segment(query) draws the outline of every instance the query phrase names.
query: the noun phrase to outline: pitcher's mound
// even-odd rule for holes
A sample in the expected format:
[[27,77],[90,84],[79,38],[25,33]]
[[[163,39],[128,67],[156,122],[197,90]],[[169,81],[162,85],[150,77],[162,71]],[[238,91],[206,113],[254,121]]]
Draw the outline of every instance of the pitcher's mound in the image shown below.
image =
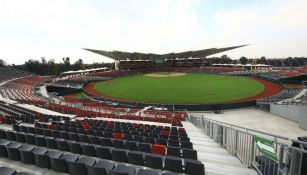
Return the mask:
[[187,73],[172,72],[174,73],[154,73],[144,74],[145,76],[152,77],[173,77],[182,76],[186,74]]

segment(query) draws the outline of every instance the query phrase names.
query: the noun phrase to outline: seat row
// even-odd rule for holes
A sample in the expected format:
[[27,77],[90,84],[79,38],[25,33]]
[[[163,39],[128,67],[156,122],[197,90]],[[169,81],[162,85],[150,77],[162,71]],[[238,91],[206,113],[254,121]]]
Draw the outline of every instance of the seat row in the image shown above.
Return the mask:
[[159,138],[174,140],[179,141],[177,142],[186,141],[190,141],[189,137],[188,137],[184,135],[178,135],[165,133],[165,131],[148,132],[144,131],[130,130],[112,129],[108,129],[102,128],[104,129],[99,128],[95,129],[96,128],[86,129],[81,128],[65,127],[55,127],[54,129],[58,130],[59,131],[63,131],[79,133],[91,135],[95,135],[107,137],[113,137],[112,133],[121,133],[127,135],[127,136],[132,135],[142,136],[146,137]]
[[[19,132],[5,131],[1,130],[0,134],[1,138],[6,137],[5,139],[16,141],[33,145],[47,147],[53,149],[57,149],[63,151],[68,151],[73,153],[80,154],[88,156],[97,157],[104,159],[112,160],[117,162],[130,163],[135,165],[144,166],[157,169],[172,171],[180,173],[184,171],[185,167],[183,162],[189,161],[193,161],[203,167],[203,164],[195,159],[197,159],[197,155],[195,150],[183,149],[183,155],[188,158],[181,158],[173,156],[166,156],[155,154],[154,149],[158,149],[154,146],[152,150],[153,153],[147,153],[139,151],[132,151],[124,149],[116,148],[85,143],[81,143],[76,141],[61,139],[62,138],[45,137],[41,135],[37,135],[29,134]],[[172,162],[170,166],[166,166],[168,162]],[[0,153],[1,151],[1,144],[0,146]],[[144,147],[140,150],[145,149]],[[193,157],[190,156],[193,155]]]
[[103,131],[107,130],[112,131],[113,129],[122,130],[130,130],[128,131],[136,130],[140,132],[143,131],[145,132],[160,133],[160,131],[167,131],[170,135],[174,135],[187,136],[186,131],[182,128],[173,127],[165,126],[160,126],[152,125],[131,123],[119,122],[104,121],[94,120],[85,120],[83,121],[65,121],[64,123],[60,122],[51,122],[53,126],[60,127],[58,126],[63,127],[64,130],[66,127],[75,128],[81,128],[99,130]]
[[[177,144],[172,146],[180,146],[180,142],[188,142],[191,140],[190,139],[186,134],[182,135],[170,134],[166,131],[162,130],[163,131],[152,131],[150,132],[139,129],[141,131],[135,130],[130,130],[112,129],[102,128],[104,129],[97,128],[97,131],[93,128],[89,129],[85,129],[81,127],[64,127],[66,126],[59,127],[52,125],[44,124],[40,123],[36,123],[35,126],[39,128],[46,128],[61,131],[80,133],[88,135],[93,135],[102,137],[113,138],[114,134],[115,133],[124,134],[121,139],[130,140],[132,140],[136,137],[132,137],[133,135],[137,136],[138,140],[134,140],[137,141],[142,142],[155,143],[155,140],[159,138],[172,140],[178,142],[173,144]],[[144,137],[139,137],[139,136],[143,136]],[[189,144],[192,145],[192,143]],[[19,126],[22,127],[24,126]]]
[[32,124],[37,121],[47,121],[51,120],[56,121],[64,119],[64,120],[68,120],[68,117],[50,116],[34,116],[28,115],[30,116],[23,115],[19,115],[13,114],[15,115],[10,115],[5,117],[4,122],[4,123],[9,124],[13,124],[17,122],[15,121],[21,121],[25,123],[30,123]]
[[143,128],[157,128],[166,130],[171,131],[175,131],[180,130],[180,132],[185,131],[184,128],[180,127],[175,127],[155,125],[150,125],[148,124],[128,122],[112,121],[105,120],[89,119],[86,118],[82,120],[70,121],[66,121],[63,123],[59,122],[53,123],[51,124],[55,124],[57,123],[58,125],[70,127],[68,126],[75,126],[80,125],[85,123],[91,126],[100,126],[104,127],[109,126],[109,127],[116,126],[126,127]]
[[[105,138],[99,139],[101,140],[90,139],[90,143],[89,141],[83,142],[84,140],[78,141],[71,139],[73,138],[67,139],[47,136],[36,134],[29,133],[0,130],[0,138],[2,139],[15,140],[20,142],[24,142],[30,144],[34,144],[40,146],[45,146],[49,148],[58,149],[64,151],[69,151],[74,153],[83,154],[91,156],[95,156],[99,153],[97,153],[97,147],[101,146],[105,149],[107,149],[106,152],[109,152],[107,158],[111,159],[112,157],[110,153],[114,149],[120,149],[127,152],[132,151],[138,151],[142,153],[142,154],[147,153],[151,153],[156,154],[173,156],[185,158],[193,159],[197,160],[197,153],[195,150],[184,148],[181,149],[177,147],[172,147],[170,146],[166,147],[163,145],[156,144],[140,143],[132,141],[127,141]],[[126,159],[122,160],[125,161]]]
[[[83,155],[67,153],[60,151],[49,149],[44,148],[36,146],[13,141],[11,141],[0,139],[0,156],[9,158],[13,160],[21,161],[28,164],[34,164],[42,168],[50,168],[57,172],[68,173],[75,175],[135,175],[133,174],[142,175],[160,175],[161,170],[137,170],[137,166],[132,165],[128,164],[125,165],[121,164],[115,165],[116,163]],[[193,175],[197,174],[201,175],[204,174],[204,166],[199,161],[193,160],[188,159],[184,160],[184,168],[182,168],[182,160],[179,161],[176,157],[166,157],[164,163],[164,170],[172,172],[184,173]],[[157,160],[158,160],[156,155],[148,155],[147,161],[157,167]],[[170,174],[175,174],[173,173],[163,173],[163,175]]]
[[[86,131],[82,132],[78,132],[78,130],[74,132],[61,131],[53,130],[38,128],[28,127],[20,125],[13,125],[13,130],[23,132],[47,136],[51,136],[55,138],[61,138],[71,140],[79,141],[83,142],[96,144],[100,144],[104,146],[114,146],[114,142],[119,143],[115,145],[124,145],[119,148],[125,148],[126,141],[133,142],[153,144],[158,144],[175,147],[193,149],[193,144],[188,141],[184,141],[180,142],[176,140],[168,140],[164,138],[144,137],[145,136],[131,135],[118,133],[114,133],[106,132],[106,133]],[[183,137],[182,140],[185,140]]]

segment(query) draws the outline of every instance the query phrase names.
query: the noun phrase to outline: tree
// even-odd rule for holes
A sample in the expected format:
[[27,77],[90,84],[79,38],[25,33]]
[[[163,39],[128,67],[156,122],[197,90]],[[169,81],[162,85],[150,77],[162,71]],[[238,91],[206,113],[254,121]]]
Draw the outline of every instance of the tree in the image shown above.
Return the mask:
[[6,65],[5,61],[1,59],[0,60],[0,67],[5,67]]
[[231,58],[226,55],[222,55],[220,59],[221,59],[221,63],[224,64],[229,64],[233,61],[230,59]]
[[48,73],[51,75],[55,75],[59,74],[59,64],[56,64],[54,59],[50,59],[47,64],[48,66]]
[[242,56],[239,60],[240,60],[240,63],[244,65],[247,64],[248,60],[246,57]]
[[79,59],[75,62],[73,66],[74,70],[81,70],[85,69],[85,64],[84,66],[83,61],[81,58]]
[[266,59],[266,57],[262,56],[260,59],[260,63],[263,64],[267,64]]
[[70,67],[70,58],[68,57],[64,58],[62,58],[63,62],[66,67]]

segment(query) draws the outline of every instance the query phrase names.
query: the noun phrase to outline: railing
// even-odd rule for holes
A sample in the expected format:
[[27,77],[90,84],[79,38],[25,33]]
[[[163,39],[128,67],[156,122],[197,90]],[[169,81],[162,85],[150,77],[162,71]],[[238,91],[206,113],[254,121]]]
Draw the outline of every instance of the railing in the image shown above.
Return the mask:
[[234,125],[233,125],[203,117],[188,116],[189,120],[197,127],[201,129],[204,133],[210,137],[222,147],[226,149],[231,154],[239,159],[246,167],[255,169],[260,175],[307,175],[307,151],[305,150],[307,147],[304,142],[296,141],[299,146],[299,148],[287,145],[291,142],[288,138],[268,133]]

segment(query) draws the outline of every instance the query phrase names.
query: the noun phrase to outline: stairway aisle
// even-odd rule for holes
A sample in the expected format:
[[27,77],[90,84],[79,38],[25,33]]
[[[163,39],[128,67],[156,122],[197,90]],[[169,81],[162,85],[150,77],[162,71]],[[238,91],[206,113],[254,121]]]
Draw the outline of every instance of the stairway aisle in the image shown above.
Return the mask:
[[188,122],[183,122],[184,127],[193,144],[194,149],[198,152],[198,159],[204,163],[205,167],[205,174],[208,175],[259,175],[255,170],[247,168],[241,163],[239,159],[235,157],[228,153],[225,149],[221,147],[209,137],[202,132],[199,128],[195,127],[192,123]]

